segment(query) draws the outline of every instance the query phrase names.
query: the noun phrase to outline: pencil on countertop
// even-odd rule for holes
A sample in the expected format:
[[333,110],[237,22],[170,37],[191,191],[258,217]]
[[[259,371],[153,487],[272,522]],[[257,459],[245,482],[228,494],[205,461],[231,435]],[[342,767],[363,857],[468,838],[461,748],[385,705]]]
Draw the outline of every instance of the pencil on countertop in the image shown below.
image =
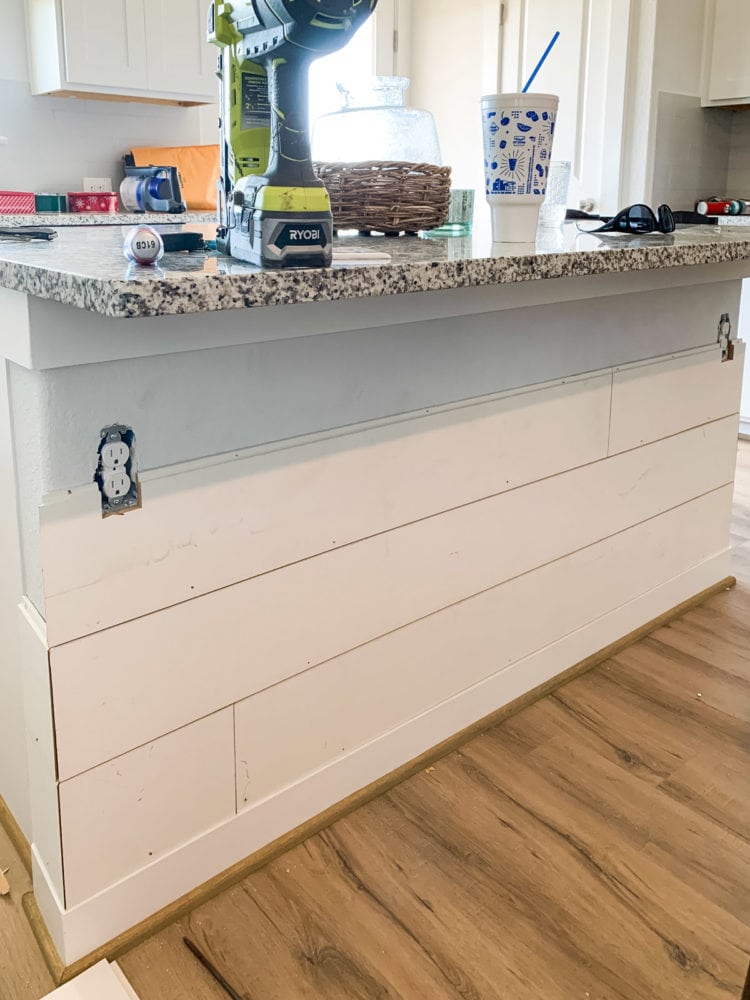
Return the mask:
[[191,940],[183,936],[183,941],[186,946],[233,1000],[247,1000],[247,998],[238,993],[228,982]]

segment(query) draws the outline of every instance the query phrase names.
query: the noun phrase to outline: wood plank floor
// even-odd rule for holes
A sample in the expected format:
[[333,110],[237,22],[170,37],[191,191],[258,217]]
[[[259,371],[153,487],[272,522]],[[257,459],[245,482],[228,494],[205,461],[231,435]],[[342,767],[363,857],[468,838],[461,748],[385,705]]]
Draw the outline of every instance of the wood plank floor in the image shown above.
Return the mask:
[[0,870],[8,869],[6,877],[11,888],[10,896],[0,897],[0,1000],[37,1000],[53,989],[54,984],[40,953],[21,904],[22,896],[32,889],[31,878],[4,829],[0,826]]
[[[399,999],[410,1000],[715,1000],[740,997],[750,949],[750,442],[740,445],[732,539],[738,588],[718,596],[497,727],[280,858],[125,955],[119,962],[142,1000],[221,1000],[226,996],[186,951],[181,936],[189,934],[248,1000]],[[11,901],[0,900],[0,1000],[36,1000],[50,985],[22,923],[14,916],[18,893]],[[11,855],[0,833],[0,862]]]

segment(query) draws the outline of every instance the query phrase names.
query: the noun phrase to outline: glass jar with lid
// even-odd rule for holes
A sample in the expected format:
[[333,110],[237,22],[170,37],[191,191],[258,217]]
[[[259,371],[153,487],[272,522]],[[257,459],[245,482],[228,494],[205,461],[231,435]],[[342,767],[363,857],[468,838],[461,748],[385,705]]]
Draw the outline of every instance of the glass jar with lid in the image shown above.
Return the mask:
[[337,84],[342,100],[342,110],[319,117],[313,127],[312,150],[314,160],[321,162],[390,161],[441,165],[440,145],[433,117],[428,111],[405,106],[404,102],[409,80],[404,77],[377,76],[369,79],[365,84],[349,85],[342,83]]

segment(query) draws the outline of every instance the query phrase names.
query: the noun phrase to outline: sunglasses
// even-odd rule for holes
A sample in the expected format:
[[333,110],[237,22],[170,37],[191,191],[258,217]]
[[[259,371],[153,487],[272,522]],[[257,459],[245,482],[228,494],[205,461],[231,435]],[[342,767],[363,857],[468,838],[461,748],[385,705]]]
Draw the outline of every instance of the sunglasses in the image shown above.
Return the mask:
[[605,223],[596,229],[583,231],[591,233],[611,232],[637,234],[660,232],[665,234],[674,232],[676,227],[675,219],[672,211],[668,205],[663,204],[658,207],[656,215],[648,205],[642,204],[635,204],[624,209],[613,217],[606,219],[599,217]]

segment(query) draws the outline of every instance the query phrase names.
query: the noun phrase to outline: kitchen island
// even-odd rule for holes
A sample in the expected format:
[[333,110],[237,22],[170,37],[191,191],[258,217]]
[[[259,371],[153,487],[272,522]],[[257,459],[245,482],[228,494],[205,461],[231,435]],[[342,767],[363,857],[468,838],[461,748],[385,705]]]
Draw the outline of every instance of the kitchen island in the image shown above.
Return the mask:
[[[736,320],[742,279],[750,273],[750,233],[697,229],[666,237],[601,240],[568,227],[532,247],[492,246],[483,239],[340,240],[337,249],[389,252],[390,263],[346,263],[326,271],[265,272],[215,255],[173,255],[156,270],[130,267],[121,255],[122,234],[110,229],[66,230],[52,245],[0,245],[0,506],[4,512],[0,577],[0,627],[6,652],[0,679],[6,712],[0,790],[32,845],[35,897],[61,960],[69,965],[194,889],[320,815],[483,719],[593,661],[614,644],[708,590],[727,585],[729,526],[744,344],[716,342]],[[101,428],[119,422],[134,429],[142,504],[122,515],[105,517],[94,475]]]

